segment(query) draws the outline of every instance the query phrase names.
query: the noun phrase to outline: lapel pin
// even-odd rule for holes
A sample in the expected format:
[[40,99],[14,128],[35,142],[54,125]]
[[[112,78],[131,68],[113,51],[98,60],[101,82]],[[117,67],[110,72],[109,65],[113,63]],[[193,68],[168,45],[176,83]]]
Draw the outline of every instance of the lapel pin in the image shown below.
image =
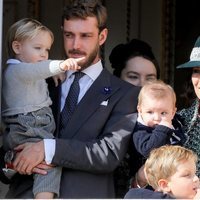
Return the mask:
[[109,87],[104,87],[103,90],[103,94],[110,94],[111,92],[111,88]]

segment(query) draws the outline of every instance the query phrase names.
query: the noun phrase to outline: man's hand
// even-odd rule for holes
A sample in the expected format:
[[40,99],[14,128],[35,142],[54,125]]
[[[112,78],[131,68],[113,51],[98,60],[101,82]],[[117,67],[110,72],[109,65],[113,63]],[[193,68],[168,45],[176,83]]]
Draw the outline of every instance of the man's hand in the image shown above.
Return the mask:
[[[44,160],[45,155],[44,152],[44,142],[42,141],[35,143],[27,143],[20,145],[15,148],[15,150],[19,152],[19,153],[16,154],[16,157],[13,163],[14,169],[20,173],[21,174],[32,174],[32,172],[37,172],[39,168],[35,166],[37,166],[43,162]],[[39,172],[41,172],[40,169]]]

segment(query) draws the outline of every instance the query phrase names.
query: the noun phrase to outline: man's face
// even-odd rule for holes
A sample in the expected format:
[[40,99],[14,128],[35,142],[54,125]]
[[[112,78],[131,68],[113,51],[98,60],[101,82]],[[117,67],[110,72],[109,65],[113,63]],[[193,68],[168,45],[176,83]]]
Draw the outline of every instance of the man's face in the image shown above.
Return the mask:
[[107,35],[107,29],[102,30],[99,34],[99,29],[97,23],[97,19],[94,17],[88,17],[85,19],[79,19],[77,18],[68,20],[64,20],[63,29],[64,47],[67,57],[72,58],[77,58],[85,56],[86,58],[80,64],[81,68],[86,68],[92,64],[93,64],[100,60],[99,55],[99,50],[101,45],[105,42]]

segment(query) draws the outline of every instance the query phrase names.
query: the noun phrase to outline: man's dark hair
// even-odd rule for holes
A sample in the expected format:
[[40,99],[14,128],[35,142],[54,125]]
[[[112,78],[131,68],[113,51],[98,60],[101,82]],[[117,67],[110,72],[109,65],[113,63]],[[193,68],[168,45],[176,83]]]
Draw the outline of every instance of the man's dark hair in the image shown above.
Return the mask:
[[100,32],[105,28],[106,28],[107,15],[107,11],[105,7],[102,4],[101,0],[73,0],[69,2],[64,8],[62,19],[62,25],[64,24],[64,20],[74,19],[78,18],[82,19],[86,19],[88,17],[96,17],[98,23],[98,27],[100,31]]

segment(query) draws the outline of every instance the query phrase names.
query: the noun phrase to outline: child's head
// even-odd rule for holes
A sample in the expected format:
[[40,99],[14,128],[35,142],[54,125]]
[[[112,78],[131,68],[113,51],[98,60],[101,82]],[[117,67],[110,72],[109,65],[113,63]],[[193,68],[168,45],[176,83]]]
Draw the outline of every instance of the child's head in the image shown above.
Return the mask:
[[138,97],[138,107],[137,105],[138,112],[141,116],[144,122],[147,126],[153,127],[158,124],[162,121],[164,120],[168,122],[170,122],[173,118],[176,111],[176,96],[174,91],[170,85],[166,84],[160,80],[157,81],[149,82],[145,84],[142,88]]
[[172,145],[166,145],[159,148],[152,150],[149,157],[146,161],[145,166],[145,174],[148,182],[155,190],[160,191],[167,193],[173,197],[178,198],[193,198],[196,194],[197,190],[199,187],[199,180],[195,173],[196,173],[196,168],[197,156],[190,150],[180,146]]
[[7,36],[7,49],[8,57],[11,58],[15,58],[20,60],[20,61],[29,63],[30,62],[36,62],[48,59],[50,49],[54,39],[53,33],[45,26],[38,21],[30,18],[25,18],[18,21],[11,26],[8,31]]

